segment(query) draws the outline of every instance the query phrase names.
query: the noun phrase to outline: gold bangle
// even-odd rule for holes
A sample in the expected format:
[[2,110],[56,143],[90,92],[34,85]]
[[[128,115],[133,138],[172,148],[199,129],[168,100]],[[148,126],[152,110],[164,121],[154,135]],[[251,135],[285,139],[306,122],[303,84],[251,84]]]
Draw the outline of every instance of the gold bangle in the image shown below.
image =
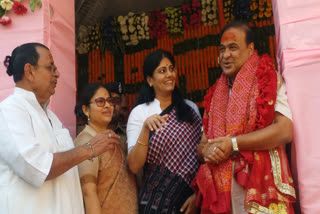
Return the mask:
[[144,144],[138,140],[137,139],[137,143],[143,146],[148,146],[148,144]]
[[85,145],[89,147],[91,150],[91,156],[92,157],[88,158],[88,160],[93,161],[94,155],[95,151],[94,153],[94,149],[93,146],[89,143],[91,142],[87,142]]

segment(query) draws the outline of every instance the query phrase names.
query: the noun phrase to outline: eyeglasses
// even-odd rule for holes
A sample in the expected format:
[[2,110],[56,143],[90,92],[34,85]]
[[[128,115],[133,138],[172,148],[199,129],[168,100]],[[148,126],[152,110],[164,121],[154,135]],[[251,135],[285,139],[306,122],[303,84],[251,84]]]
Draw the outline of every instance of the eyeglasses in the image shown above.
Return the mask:
[[58,68],[54,65],[45,66],[41,65],[36,65],[39,67],[44,67],[44,68],[52,73],[56,73],[57,69]]
[[99,107],[104,107],[106,103],[107,102],[110,106],[114,106],[116,103],[115,104],[115,99],[112,97],[105,98],[101,97],[97,98],[93,101],[89,103],[97,103],[95,104]]

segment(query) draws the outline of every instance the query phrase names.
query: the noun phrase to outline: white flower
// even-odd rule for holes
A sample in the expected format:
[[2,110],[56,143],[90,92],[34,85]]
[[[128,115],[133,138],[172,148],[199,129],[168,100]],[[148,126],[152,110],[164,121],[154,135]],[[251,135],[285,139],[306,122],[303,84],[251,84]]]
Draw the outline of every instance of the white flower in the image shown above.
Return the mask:
[[133,24],[134,20],[134,18],[129,18],[128,22],[129,24]]
[[128,35],[124,35],[123,37],[122,35],[122,38],[124,41],[128,41],[129,39]]
[[134,16],[134,13],[133,12],[129,12],[128,15],[129,16]]
[[10,0],[2,0],[0,3],[1,7],[5,10],[11,10],[13,5],[13,2]]
[[134,32],[136,28],[132,25],[129,25],[129,32],[132,33]]
[[78,36],[79,41],[81,41],[88,37],[88,28],[84,25],[82,25],[79,27]]
[[127,26],[126,25],[122,25],[120,30],[121,30],[122,33],[125,34],[128,32]]

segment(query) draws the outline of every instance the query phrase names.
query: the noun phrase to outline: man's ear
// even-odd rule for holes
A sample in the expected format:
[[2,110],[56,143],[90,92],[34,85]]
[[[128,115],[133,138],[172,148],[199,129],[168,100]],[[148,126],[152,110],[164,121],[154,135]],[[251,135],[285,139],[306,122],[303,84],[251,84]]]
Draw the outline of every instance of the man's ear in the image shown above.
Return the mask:
[[33,67],[30,63],[26,63],[24,67],[24,75],[27,80],[32,81],[35,79],[35,74],[34,69],[35,71],[34,67],[34,65]]

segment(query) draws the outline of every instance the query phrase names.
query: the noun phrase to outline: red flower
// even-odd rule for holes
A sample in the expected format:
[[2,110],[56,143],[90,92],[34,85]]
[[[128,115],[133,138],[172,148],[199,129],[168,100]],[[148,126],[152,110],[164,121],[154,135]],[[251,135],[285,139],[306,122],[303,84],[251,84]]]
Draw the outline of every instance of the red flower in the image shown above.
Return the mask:
[[12,21],[10,17],[6,16],[2,16],[1,18],[0,16],[0,24],[4,25],[8,25],[11,24]]
[[15,14],[19,15],[23,15],[24,14],[27,12],[27,9],[22,3],[15,1],[13,6],[13,10]]

